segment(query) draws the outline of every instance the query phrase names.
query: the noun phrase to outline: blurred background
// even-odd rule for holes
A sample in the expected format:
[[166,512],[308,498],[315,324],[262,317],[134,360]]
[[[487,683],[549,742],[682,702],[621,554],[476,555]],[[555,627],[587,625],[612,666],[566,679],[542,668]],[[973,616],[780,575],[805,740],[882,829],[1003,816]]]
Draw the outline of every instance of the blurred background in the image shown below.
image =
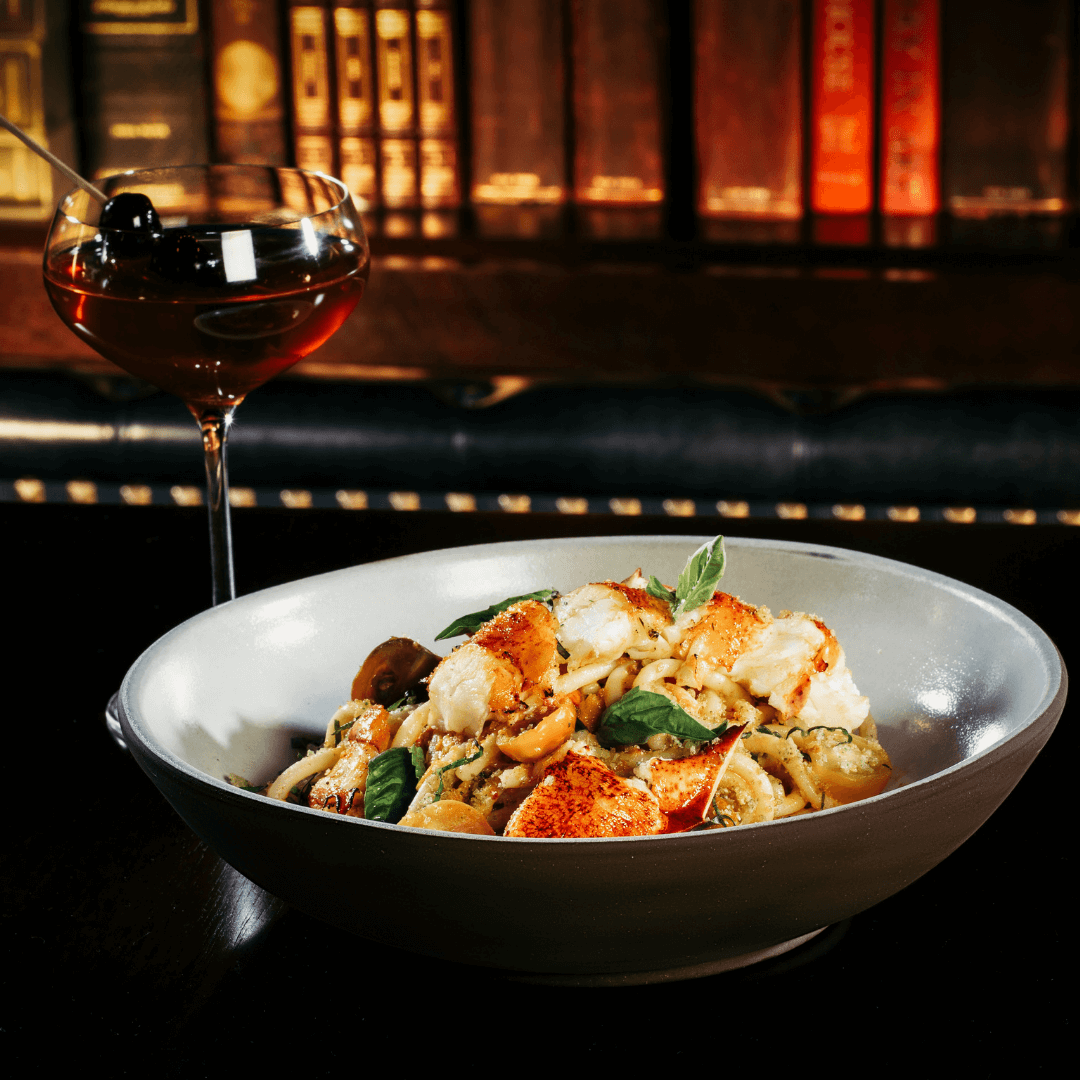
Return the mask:
[[[332,341],[244,403],[230,438],[233,506],[696,517],[1080,524],[1078,260],[1077,12],[1072,0],[366,0],[295,3],[278,0],[9,0],[0,7],[0,110],[90,177],[143,166],[205,160],[294,164],[343,177],[361,210],[374,249],[369,294]],[[6,133],[0,136],[0,500],[17,502],[191,505],[203,500],[198,433],[181,403],[121,373],[70,335],[51,310],[41,284],[40,253],[62,181]]]

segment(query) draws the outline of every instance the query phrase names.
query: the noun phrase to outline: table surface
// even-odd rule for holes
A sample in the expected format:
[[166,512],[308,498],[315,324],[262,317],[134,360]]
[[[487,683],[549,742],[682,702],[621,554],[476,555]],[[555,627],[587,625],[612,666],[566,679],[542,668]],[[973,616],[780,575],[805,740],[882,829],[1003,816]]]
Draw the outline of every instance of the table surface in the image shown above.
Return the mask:
[[[1073,705],[1033,767],[986,825],[946,861],[896,896],[821,935],[804,948],[758,967],[697,980],[613,989],[556,989],[420,958],[334,931],[263,892],[220,860],[195,837],[106,733],[101,709],[132,660],[158,636],[209,603],[205,512],[172,508],[0,505],[9,569],[7,610],[15,631],[8,670],[17,701],[8,723],[20,735],[46,727],[49,751],[44,762],[14,745],[11,784],[21,825],[4,845],[3,910],[8,1000],[0,1022],[0,1053],[42,1061],[61,1052],[55,1031],[80,1055],[119,1049],[166,1075],[196,1075],[212,1061],[260,1067],[299,1047],[323,1068],[365,1062],[381,1038],[419,1067],[497,1058],[507,1068],[556,1045],[561,1063],[581,1054],[673,1053],[734,1023],[733,1042],[716,1043],[717,1065],[753,1045],[774,1053],[786,1039],[794,1049],[825,1036],[813,1060],[864,1064],[937,1047],[943,1035],[968,1064],[1035,1037],[1040,1058],[1067,1029],[1064,952],[1073,924],[1063,886],[1070,854],[1064,823],[1068,790],[1062,749]],[[707,520],[478,514],[249,510],[233,514],[239,589],[241,593],[322,571],[414,551],[486,541],[562,535],[707,532]],[[1069,665],[1080,658],[1073,612],[1080,529],[1057,526],[996,526],[752,520],[731,522],[728,532],[832,544],[881,554],[948,574],[995,593],[1035,619],[1054,638]]]

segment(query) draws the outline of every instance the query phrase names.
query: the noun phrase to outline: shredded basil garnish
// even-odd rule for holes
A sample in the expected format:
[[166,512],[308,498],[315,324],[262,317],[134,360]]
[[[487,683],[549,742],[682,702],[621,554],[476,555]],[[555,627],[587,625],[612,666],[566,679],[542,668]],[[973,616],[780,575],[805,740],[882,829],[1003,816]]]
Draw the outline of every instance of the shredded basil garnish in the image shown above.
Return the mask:
[[474,633],[483,624],[514,604],[526,600],[535,600],[547,603],[551,602],[558,594],[552,589],[543,589],[533,593],[509,598],[482,610],[459,617],[436,636],[436,641],[464,634]]
[[474,755],[456,760],[435,770],[439,778],[438,786],[434,798],[435,803],[440,801],[443,789],[443,773],[461,766],[471,763],[479,759],[484,753],[482,746]]
[[358,720],[355,719],[341,726],[335,718],[334,725],[334,747],[339,746],[341,739],[341,735],[355,725]]
[[852,742],[852,737],[850,732],[844,727],[830,727],[823,725],[818,725],[809,729],[806,733],[808,735],[814,731],[819,730],[824,730],[832,732],[841,731],[847,736],[845,745]]

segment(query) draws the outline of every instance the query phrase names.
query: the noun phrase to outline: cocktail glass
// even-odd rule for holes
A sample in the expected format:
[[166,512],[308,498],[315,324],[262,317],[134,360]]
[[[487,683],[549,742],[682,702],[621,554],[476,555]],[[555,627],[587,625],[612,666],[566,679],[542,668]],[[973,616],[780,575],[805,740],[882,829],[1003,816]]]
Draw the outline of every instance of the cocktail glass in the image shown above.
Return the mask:
[[226,437],[233,412],[248,393],[319,347],[341,326],[362,295],[369,271],[369,248],[346,186],[322,174],[262,166],[198,165],[122,173],[99,182],[110,201],[127,192],[145,195],[153,206],[146,213],[108,214],[102,222],[102,203],[81,188],[63,198],[53,219],[44,254],[44,283],[54,307],[66,325],[92,348],[128,372],[182,398],[202,431],[207,480],[213,604],[235,597],[226,462]]

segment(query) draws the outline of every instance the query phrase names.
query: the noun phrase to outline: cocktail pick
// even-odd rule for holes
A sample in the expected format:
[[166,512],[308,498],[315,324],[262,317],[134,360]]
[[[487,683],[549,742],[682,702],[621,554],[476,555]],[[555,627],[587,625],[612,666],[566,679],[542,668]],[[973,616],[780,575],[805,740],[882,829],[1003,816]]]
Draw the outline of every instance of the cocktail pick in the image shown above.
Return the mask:
[[0,114],[0,126],[18,138],[33,151],[45,160],[69,180],[87,192],[103,204],[107,202],[108,198],[102,191],[78,174],[16,125]]

